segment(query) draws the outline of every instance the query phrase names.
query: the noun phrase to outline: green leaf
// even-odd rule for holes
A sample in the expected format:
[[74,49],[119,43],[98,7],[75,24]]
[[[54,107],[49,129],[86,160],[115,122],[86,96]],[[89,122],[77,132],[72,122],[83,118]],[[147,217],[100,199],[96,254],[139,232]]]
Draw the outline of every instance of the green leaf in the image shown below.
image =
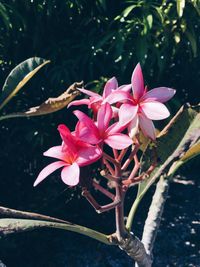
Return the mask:
[[190,42],[194,58],[195,57],[197,56],[197,44],[196,37],[194,31],[191,33],[191,32],[187,30],[186,32],[185,30],[185,34],[189,41]]
[[7,9],[6,8],[1,2],[0,5],[0,16],[2,19],[4,23],[7,30],[9,30],[9,28],[11,28],[10,18],[9,18]]
[[148,45],[147,38],[144,36],[139,37],[136,41],[135,39],[135,46],[136,48],[138,61],[143,65],[145,62],[146,56],[148,52]]
[[150,13],[146,18],[146,21],[147,19],[149,29],[151,29],[153,24],[153,17]]
[[141,5],[138,4],[133,4],[135,5],[131,5],[125,9],[122,13],[123,17],[125,18],[131,13],[133,9],[137,8],[137,7]]
[[115,34],[115,32],[111,32],[103,35],[105,36],[99,39],[101,40],[97,42],[94,48],[94,52],[95,51],[101,48],[111,39],[112,39]]
[[111,245],[107,236],[101,233],[85,227],[78,225],[70,223],[60,223],[56,222],[39,220],[19,219],[11,219],[3,218],[5,219],[0,219],[0,236],[2,235],[3,236],[9,234],[27,231],[43,228],[45,227],[52,228],[60,229],[74,232],[90,237],[108,245]]
[[177,0],[177,12],[179,17],[181,18],[182,17],[185,6],[185,0]]
[[6,80],[3,86],[2,92],[0,96],[0,109],[2,109],[21,88],[39,71],[42,67],[50,62],[51,61],[47,61],[44,59],[36,57],[34,57],[26,60],[18,65],[11,71]]
[[177,44],[180,43],[181,39],[181,36],[179,32],[175,32],[174,35],[174,39]]
[[[139,184],[137,196],[129,214],[127,222],[127,229],[131,229],[133,219],[138,206],[141,200],[152,184],[162,175],[169,179],[172,172],[168,172],[173,165],[173,164],[185,156],[185,161],[191,156],[189,152],[190,148],[199,143],[200,137],[200,105],[194,107],[189,107],[183,106],[164,129],[160,133],[158,136],[157,145],[157,152],[159,159],[156,167],[149,177]],[[151,143],[144,152],[141,162],[142,166],[141,172],[145,172],[152,162],[152,151],[153,153]],[[195,156],[200,152],[196,152],[192,155]]]
[[40,105],[35,107],[31,107],[28,111],[23,112],[19,112],[8,114],[5,115],[0,117],[0,121],[2,120],[19,117],[26,117],[39,116],[49,114],[57,111],[62,109],[68,105],[74,98],[80,94],[80,91],[77,90],[77,87],[81,87],[83,84],[83,82],[78,82],[80,83],[75,83],[70,86],[64,93],[57,97],[48,99]]

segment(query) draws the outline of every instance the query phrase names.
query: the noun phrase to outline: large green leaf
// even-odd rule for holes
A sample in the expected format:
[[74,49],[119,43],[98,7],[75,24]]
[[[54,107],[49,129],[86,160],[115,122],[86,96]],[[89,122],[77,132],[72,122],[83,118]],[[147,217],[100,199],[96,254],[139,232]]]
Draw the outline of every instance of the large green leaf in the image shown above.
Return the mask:
[[0,96],[0,109],[2,109],[11,99],[34,75],[45,65],[51,61],[46,61],[45,59],[34,57],[35,58],[30,58],[21,63],[14,68],[10,73],[6,79],[6,80],[3,86],[2,92]]
[[67,223],[60,223],[51,221],[35,220],[26,219],[2,218],[4,219],[0,219],[0,236],[3,236],[9,234],[27,231],[33,230],[46,227],[51,228],[55,228],[74,232],[85,235],[104,243],[108,245],[112,244],[109,241],[108,236],[83,226],[78,225],[66,222]]
[[[199,150],[199,146],[200,134],[200,107],[199,105],[195,107],[189,107],[183,106],[169,123],[160,133],[158,136],[157,147],[157,152],[159,159],[156,167],[149,177],[139,184],[137,196],[129,214],[127,222],[127,228],[130,230],[135,213],[140,202],[143,197],[152,184],[162,175],[168,178],[172,174],[172,170],[169,174],[170,169],[174,163],[182,159],[181,164],[176,165],[176,169],[184,163],[185,163],[187,158],[188,159],[200,153],[195,149]],[[141,172],[145,171],[151,163],[152,159],[152,149],[151,145],[149,145],[143,155],[142,160],[142,167]],[[191,156],[190,152],[193,153]]]

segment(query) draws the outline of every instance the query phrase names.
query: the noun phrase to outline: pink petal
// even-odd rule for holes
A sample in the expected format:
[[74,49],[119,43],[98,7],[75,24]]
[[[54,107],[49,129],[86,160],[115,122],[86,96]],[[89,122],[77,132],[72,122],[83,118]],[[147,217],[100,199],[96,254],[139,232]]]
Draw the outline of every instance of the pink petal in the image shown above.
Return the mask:
[[144,93],[144,83],[142,71],[140,64],[138,63],[134,70],[132,74],[132,76],[131,80],[133,93],[134,99],[138,100]]
[[99,98],[99,94],[96,93],[89,90],[88,90],[81,88],[77,88],[79,91],[90,96],[96,97],[97,95]]
[[81,127],[79,127],[79,132],[77,132],[77,137],[81,139],[81,140],[90,144],[98,144],[101,140],[99,136],[99,132],[97,136],[94,132],[92,132],[90,128],[88,128],[84,123],[80,123]]
[[115,91],[114,91],[107,97],[103,100],[103,104],[107,102],[110,104],[117,103],[115,102],[120,102],[124,100],[127,100],[131,98],[129,93],[127,92],[117,90]]
[[64,183],[70,186],[74,186],[78,184],[79,183],[80,169],[77,163],[75,162],[71,165],[67,166],[64,168],[63,169],[61,173],[61,178]]
[[120,107],[119,112],[119,122],[121,125],[125,125],[131,121],[132,120],[133,120],[137,113],[138,109],[138,105],[124,104]]
[[73,102],[69,103],[68,108],[75,105],[75,106],[78,105],[76,106],[81,105],[89,105],[90,101],[89,99],[80,99],[82,100],[71,101]]
[[146,116],[148,118],[152,120],[161,120],[167,118],[170,114],[169,110],[167,109],[165,105],[159,102],[151,102],[147,101],[149,102],[142,102],[140,106],[142,111]]
[[130,91],[132,87],[132,85],[130,84],[125,84],[127,85],[123,85],[117,88],[117,91],[119,91],[122,90],[120,91],[130,92]]
[[99,143],[99,133],[98,129],[93,121],[87,115],[80,111],[76,110],[77,111],[74,111],[75,116],[77,116],[77,117],[81,123],[79,126],[79,135],[80,139],[81,139],[86,142],[93,144],[95,144]]
[[170,99],[175,95],[176,91],[176,90],[170,88],[164,87],[158,87],[160,88],[155,88],[149,91],[142,97],[141,101],[157,101],[163,103],[169,100]]
[[101,158],[102,154],[102,152],[100,148],[96,146],[89,146],[91,147],[84,148],[80,150],[79,151],[78,157],[76,161],[79,166],[85,166],[91,164]]
[[66,159],[66,154],[64,152],[63,153],[62,146],[56,146],[52,147],[42,154],[45,156],[46,156],[59,159],[65,161]]
[[132,144],[133,142],[131,138],[124,134],[119,133],[117,134],[111,135],[107,137],[104,141],[106,144],[115,149],[119,149],[120,150],[126,148]]
[[97,116],[97,126],[99,130],[101,133],[106,132],[104,131],[108,128],[110,120],[111,120],[112,116],[112,109],[110,105],[111,104],[105,103],[107,104],[102,105],[99,110]]
[[105,98],[114,90],[118,87],[118,83],[116,78],[114,77],[110,79],[106,82],[103,93],[103,98]]
[[128,132],[130,137],[133,138],[136,134],[138,131],[138,126],[139,122],[138,120],[138,116],[137,114],[129,124],[128,127]]
[[113,118],[117,118],[118,116],[119,108],[118,108],[111,106],[113,114]]
[[75,127],[75,132],[74,130],[73,135],[77,137],[77,139],[80,135],[81,130],[85,127],[85,124],[82,122],[78,121]]
[[65,144],[68,150],[68,154],[69,153],[73,154],[76,153],[76,148],[73,137],[71,134],[71,133],[68,128],[68,127],[63,124],[62,124],[58,126],[58,130],[61,136],[61,137]]
[[150,119],[146,118],[143,114],[139,114],[139,124],[142,131],[144,135],[152,139],[153,140],[157,139],[156,138],[155,129],[153,122]]
[[127,126],[126,125],[122,125],[118,122],[117,122],[113,124],[106,130],[106,132],[108,135],[112,135],[116,133],[119,133],[126,129]]
[[70,135],[71,133],[68,127],[64,124],[60,124],[59,126],[58,124],[58,130],[61,134],[66,135]]
[[98,102],[102,101],[102,97],[100,96],[96,96],[94,97],[90,97],[89,101],[90,99],[90,106],[95,103]]
[[59,161],[52,163],[45,167],[39,174],[33,186],[37,186],[40,182],[44,180],[45,178],[56,170],[62,167],[68,165],[64,162],[62,161]]

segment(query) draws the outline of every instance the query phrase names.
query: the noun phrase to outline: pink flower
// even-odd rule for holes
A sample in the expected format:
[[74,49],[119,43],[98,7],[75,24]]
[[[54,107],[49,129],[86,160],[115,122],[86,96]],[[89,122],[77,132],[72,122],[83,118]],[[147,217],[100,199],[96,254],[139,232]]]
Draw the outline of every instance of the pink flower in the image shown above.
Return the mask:
[[63,167],[61,174],[61,178],[64,183],[68,185],[73,186],[77,185],[79,182],[80,169],[79,166],[83,166],[88,165],[96,161],[101,157],[102,153],[101,149],[99,147],[93,146],[80,140],[80,139],[70,133],[69,129],[64,125],[59,125],[58,129],[62,138],[63,142],[61,146],[56,146],[51,148],[45,152],[44,151],[44,156],[52,157],[60,160],[52,163],[44,168],[40,173],[35,181],[34,186],[35,186],[45,179],[49,175],[56,170]]
[[139,62],[133,72],[131,81],[132,87],[132,91],[133,95],[127,92],[114,92],[108,97],[108,102],[112,103],[116,103],[118,101],[126,100],[126,103],[122,104],[119,110],[119,121],[121,125],[128,125],[128,131],[130,136],[133,137],[138,130],[139,125],[144,134],[153,140],[155,140],[156,137],[154,124],[153,124],[152,120],[161,120],[167,118],[170,114],[166,107],[163,103],[167,101],[173,97],[176,91],[174,89],[163,87],[156,88],[151,90],[147,92],[147,88],[144,85],[143,75]]
[[121,150],[131,145],[132,143],[132,139],[126,135],[121,133],[120,133],[124,128],[124,126],[118,124],[120,123],[114,123],[113,125],[109,126],[109,124],[113,114],[111,106],[107,103],[101,106],[97,114],[97,120],[96,125],[93,120],[88,117],[87,115],[80,111],[77,110],[73,112],[77,117],[79,119],[79,123],[77,124],[76,131],[76,135],[82,140],[91,144],[103,144],[104,142],[112,148]]
[[95,114],[97,112],[101,105],[107,102],[107,98],[112,92],[116,90],[128,91],[132,88],[131,87],[130,85],[126,85],[120,86],[118,89],[118,83],[116,78],[114,77],[107,81],[104,87],[103,94],[102,96],[94,92],[84,89],[79,89],[81,92],[86,94],[90,96],[89,99],[84,99],[73,101],[67,106],[69,107],[73,105],[84,105],[82,104],[88,105],[88,108],[91,108]]

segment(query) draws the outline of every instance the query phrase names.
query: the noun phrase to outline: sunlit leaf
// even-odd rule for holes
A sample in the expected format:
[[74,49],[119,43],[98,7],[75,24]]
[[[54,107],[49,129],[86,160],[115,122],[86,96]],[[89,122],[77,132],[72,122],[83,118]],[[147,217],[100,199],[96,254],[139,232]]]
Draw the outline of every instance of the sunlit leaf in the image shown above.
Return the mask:
[[126,18],[133,10],[134,9],[138,7],[138,4],[133,4],[135,5],[131,5],[124,10],[122,14],[124,18],[125,17]]
[[179,42],[180,44],[181,38],[180,33],[179,32],[175,32],[174,35],[175,42],[178,44]]
[[45,65],[51,61],[47,61],[44,59],[36,57],[35,57],[26,60],[18,65],[11,71],[6,80],[3,86],[2,92],[0,96],[0,109],[2,109],[12,98],[39,70]]
[[182,17],[185,6],[185,0],[177,0],[177,12],[179,17]]
[[150,13],[146,18],[146,21],[147,19],[149,29],[151,29],[153,24],[153,17]]

